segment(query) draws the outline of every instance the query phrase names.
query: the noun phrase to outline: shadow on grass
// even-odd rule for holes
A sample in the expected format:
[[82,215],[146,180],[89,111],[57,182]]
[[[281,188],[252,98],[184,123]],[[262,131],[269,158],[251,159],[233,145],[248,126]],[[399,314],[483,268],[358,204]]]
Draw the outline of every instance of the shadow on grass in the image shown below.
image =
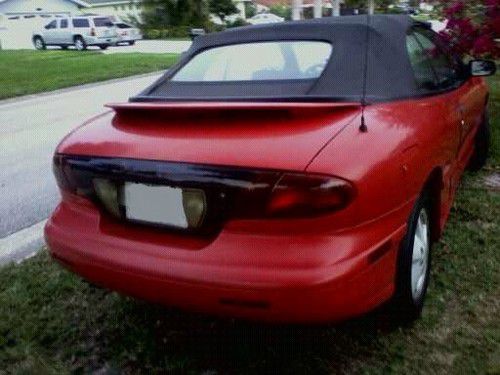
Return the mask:
[[114,305],[115,309],[104,316],[105,321],[99,327],[107,327],[90,341],[102,343],[106,341],[109,352],[96,357],[112,359],[113,364],[93,363],[82,364],[83,368],[109,366],[129,372],[158,371],[221,373],[310,373],[353,372],[361,364],[366,367],[384,336],[395,329],[388,307],[384,306],[369,314],[340,324],[316,326],[285,325],[277,326],[237,320],[214,318],[199,314],[182,312],[126,298],[119,297]]

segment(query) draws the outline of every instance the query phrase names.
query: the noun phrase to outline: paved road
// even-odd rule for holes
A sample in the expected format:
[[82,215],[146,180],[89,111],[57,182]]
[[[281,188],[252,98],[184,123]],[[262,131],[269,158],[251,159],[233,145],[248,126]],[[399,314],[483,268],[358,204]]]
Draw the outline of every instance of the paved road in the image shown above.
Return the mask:
[[51,160],[54,149],[63,136],[86,119],[105,110],[102,106],[108,102],[124,101],[154,81],[159,75],[151,75],[120,80],[107,83],[67,90],[52,94],[0,102],[0,265],[4,255],[13,249],[5,249],[20,238],[33,237],[32,233],[18,231],[32,226],[39,233],[41,225],[35,225],[46,219],[59,200],[59,195],[51,171]]

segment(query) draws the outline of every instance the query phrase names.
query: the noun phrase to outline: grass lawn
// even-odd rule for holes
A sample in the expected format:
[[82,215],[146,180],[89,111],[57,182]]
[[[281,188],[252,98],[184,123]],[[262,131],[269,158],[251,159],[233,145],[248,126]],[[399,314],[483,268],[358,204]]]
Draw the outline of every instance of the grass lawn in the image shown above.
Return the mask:
[[486,176],[500,172],[500,76],[492,83],[493,154],[488,166],[483,172],[465,175],[444,236],[434,249],[433,273],[426,307],[422,319],[409,328],[393,328],[383,311],[335,326],[311,327],[276,327],[214,318],[162,308],[92,287],[52,262],[45,252],[19,265],[9,265],[0,270],[0,373],[86,373],[100,370],[104,373],[239,373],[327,373],[444,373],[449,374],[500,373],[500,192],[487,188],[484,182]]
[[21,50],[19,51],[0,51],[0,66],[2,70],[0,76],[0,99],[53,90],[76,85],[167,69],[177,60],[178,54],[152,54],[130,53],[106,55],[100,52],[89,51],[85,52],[69,51],[35,51]]

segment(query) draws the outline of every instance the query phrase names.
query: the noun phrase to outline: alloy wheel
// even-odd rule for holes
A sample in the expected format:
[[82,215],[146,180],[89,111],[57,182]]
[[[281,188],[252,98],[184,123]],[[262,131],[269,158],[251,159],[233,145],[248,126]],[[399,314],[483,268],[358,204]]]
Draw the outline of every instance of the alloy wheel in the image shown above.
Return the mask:
[[428,216],[426,209],[422,208],[419,214],[414,236],[411,272],[411,288],[413,300],[418,300],[422,295],[425,289],[426,281],[427,283],[429,261],[430,245],[430,232]]
[[39,38],[38,37],[35,41],[35,48],[39,50],[43,49],[43,41]]
[[77,39],[75,42],[75,45],[76,49],[80,51],[84,50],[84,44],[82,40],[81,39]]

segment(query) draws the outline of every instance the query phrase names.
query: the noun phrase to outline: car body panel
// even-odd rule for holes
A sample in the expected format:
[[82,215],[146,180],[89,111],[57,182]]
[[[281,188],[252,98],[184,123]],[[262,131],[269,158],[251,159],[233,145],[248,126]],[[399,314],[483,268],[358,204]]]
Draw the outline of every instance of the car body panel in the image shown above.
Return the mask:
[[[74,44],[74,38],[80,35],[88,46],[101,45],[114,45],[118,40],[118,35],[115,27],[99,27],[95,26],[94,19],[97,18],[107,18],[100,16],[82,16],[80,17],[60,18],[49,23],[43,28],[34,32],[32,36],[41,36],[43,39],[46,45],[51,45],[66,46]],[[88,27],[75,27],[73,23],[74,19],[79,20],[84,20],[88,23]],[[50,23],[56,21],[56,27],[49,29],[46,28]],[[92,35],[92,30],[94,31],[94,35]],[[60,27],[66,25],[66,27]]]
[[[395,291],[398,257],[412,210],[424,190],[432,195],[430,211],[433,239],[437,239],[444,228],[460,178],[474,150],[476,133],[483,121],[487,107],[488,91],[483,78],[468,77],[455,82],[454,86],[409,98],[358,103],[313,98],[309,101],[171,101],[134,102],[110,105],[113,110],[92,119],[66,137],[57,148],[57,156],[127,158],[230,168],[280,171],[281,177],[291,174],[335,178],[353,186],[352,200],[342,209],[305,217],[250,217],[227,216],[216,232],[199,236],[146,225],[138,225],[112,216],[97,203],[62,187],[62,201],[46,225],[45,236],[52,256],[68,268],[100,285],[155,302],[222,315],[279,322],[319,322],[340,320],[367,312],[391,298]],[[112,167],[125,176],[124,169]]]
[[[100,117],[93,122],[79,129],[61,143],[58,148],[58,153],[80,155],[130,158],[198,163],[214,165],[244,166],[302,171],[322,146],[342,130],[359,112],[359,106],[345,106],[326,111],[306,111],[291,115],[288,111],[278,111],[273,115],[268,112],[260,113],[252,107],[235,112],[215,108],[211,114],[204,114],[204,121],[199,121],[199,111],[194,113],[195,103],[187,103],[185,109],[180,113],[149,113],[145,116],[116,116],[111,112]],[[282,152],[283,148],[296,150],[293,158]],[[209,105],[205,105],[202,109],[208,111]],[[212,109],[218,103],[211,103]],[[109,139],[113,139],[113,143],[109,144]],[[302,147],[305,143],[310,147]]]
[[137,41],[142,39],[142,35],[140,30],[137,28],[131,26],[123,22],[115,22],[115,24],[117,32],[117,39],[118,37],[117,43],[128,43]]

